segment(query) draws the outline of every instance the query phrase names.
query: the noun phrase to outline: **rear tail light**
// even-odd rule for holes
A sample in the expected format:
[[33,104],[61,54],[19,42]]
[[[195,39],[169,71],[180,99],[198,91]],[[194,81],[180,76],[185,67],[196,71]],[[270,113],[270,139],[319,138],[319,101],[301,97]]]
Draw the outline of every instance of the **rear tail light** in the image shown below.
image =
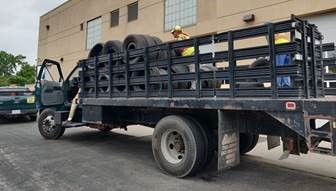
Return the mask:
[[286,110],[296,110],[296,103],[294,102],[286,102]]

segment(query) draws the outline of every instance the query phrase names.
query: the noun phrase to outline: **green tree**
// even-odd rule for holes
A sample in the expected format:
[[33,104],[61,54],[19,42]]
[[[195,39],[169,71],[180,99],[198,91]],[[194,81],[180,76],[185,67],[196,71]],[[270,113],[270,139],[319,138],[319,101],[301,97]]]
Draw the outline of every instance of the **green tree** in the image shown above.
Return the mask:
[[25,84],[31,84],[35,83],[35,79],[36,73],[35,67],[25,63],[25,64],[22,65],[20,70],[17,74],[16,76],[20,77],[24,79]]
[[19,86],[24,86],[26,83],[26,79],[20,76],[10,75],[12,76],[9,76],[8,80],[8,84],[15,84]]
[[27,64],[27,62],[25,62],[26,57],[22,55],[18,55],[16,56],[12,54],[8,53],[4,51],[0,51],[0,76],[4,76],[15,75],[15,74],[20,66],[24,64]]
[[7,77],[3,76],[0,76],[0,87],[3,86],[8,86],[9,85]]
[[35,67],[30,65],[25,61],[26,57],[22,55],[15,55],[8,53],[4,51],[0,51],[0,86],[7,86],[11,84],[23,85],[28,84],[33,84],[35,81]]

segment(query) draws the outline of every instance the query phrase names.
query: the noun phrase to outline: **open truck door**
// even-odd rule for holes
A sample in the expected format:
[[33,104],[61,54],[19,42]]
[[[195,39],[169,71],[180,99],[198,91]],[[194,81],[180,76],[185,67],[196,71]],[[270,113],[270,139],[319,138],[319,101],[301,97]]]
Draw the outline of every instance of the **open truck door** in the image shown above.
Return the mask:
[[[56,61],[45,59],[40,67],[37,77],[36,84],[36,90],[37,106],[40,112],[37,122],[40,133],[44,138],[49,139],[57,139],[61,137],[64,133],[66,128],[74,127],[83,125],[82,123],[66,124],[61,123],[68,117],[71,101],[78,93],[79,89],[78,85],[79,79],[79,73],[81,69],[78,65],[72,70],[66,79],[64,79],[60,64]],[[77,114],[80,116],[80,113]]]
[[37,76],[36,85],[36,90],[37,106],[39,109],[43,109],[52,107],[56,107],[64,105],[65,99],[65,95],[63,87],[64,79],[61,68],[59,63],[55,61],[47,59],[43,61],[42,65],[41,65]]

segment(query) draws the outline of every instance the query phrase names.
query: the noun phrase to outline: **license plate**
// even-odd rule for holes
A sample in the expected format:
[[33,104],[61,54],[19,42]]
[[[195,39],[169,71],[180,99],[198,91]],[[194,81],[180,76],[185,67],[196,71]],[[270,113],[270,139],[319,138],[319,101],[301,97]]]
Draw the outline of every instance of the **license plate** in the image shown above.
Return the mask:
[[32,104],[35,103],[35,96],[30,96],[28,97],[27,98],[27,102],[28,104]]
[[21,110],[12,110],[12,114],[21,114]]

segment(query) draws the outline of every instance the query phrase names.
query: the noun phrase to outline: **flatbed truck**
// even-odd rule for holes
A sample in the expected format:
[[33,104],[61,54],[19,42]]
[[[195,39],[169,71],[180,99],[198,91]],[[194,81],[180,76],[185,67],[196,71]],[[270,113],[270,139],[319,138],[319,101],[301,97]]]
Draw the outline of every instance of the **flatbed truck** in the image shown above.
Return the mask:
[[[298,155],[311,152],[334,156],[336,152],[336,96],[334,89],[325,87],[325,77],[331,78],[333,74],[324,74],[324,61],[331,65],[335,61],[323,58],[324,52],[334,50],[334,44],[322,44],[323,37],[316,26],[291,15],[289,20],[220,33],[201,36],[182,41],[162,43],[141,48],[131,45],[123,51],[93,56],[87,59],[81,60],[67,78],[63,78],[60,64],[52,60],[44,60],[37,78],[36,95],[39,111],[38,127],[42,136],[47,139],[59,139],[67,128],[86,126],[107,132],[114,128],[125,128],[129,125],[139,124],[154,128],[152,139],[152,151],[158,167],[168,174],[181,178],[197,173],[203,169],[212,161],[217,161],[218,170],[228,169],[240,164],[240,155],[251,151],[257,143],[259,135],[267,135],[268,149],[272,149],[282,144],[285,158],[290,154]],[[265,45],[253,46],[241,48],[237,45],[239,41],[266,37],[267,41]],[[72,100],[79,91],[78,107],[71,123],[67,122]],[[290,42],[282,44],[274,44],[274,36],[277,32],[289,34]],[[292,64],[284,66],[276,66],[276,55],[289,55]],[[187,47],[194,47],[195,55],[183,57],[176,54],[176,50]],[[280,87],[277,82],[277,77],[288,76],[292,83],[292,87]],[[213,50],[209,52],[201,52],[202,46],[224,46],[222,50]],[[176,66],[194,65],[194,70],[176,72]],[[255,59],[252,65],[240,66],[241,61],[248,62]],[[46,77],[54,74],[58,70],[58,76],[51,79]],[[204,66],[210,66],[215,69],[206,70]]]

